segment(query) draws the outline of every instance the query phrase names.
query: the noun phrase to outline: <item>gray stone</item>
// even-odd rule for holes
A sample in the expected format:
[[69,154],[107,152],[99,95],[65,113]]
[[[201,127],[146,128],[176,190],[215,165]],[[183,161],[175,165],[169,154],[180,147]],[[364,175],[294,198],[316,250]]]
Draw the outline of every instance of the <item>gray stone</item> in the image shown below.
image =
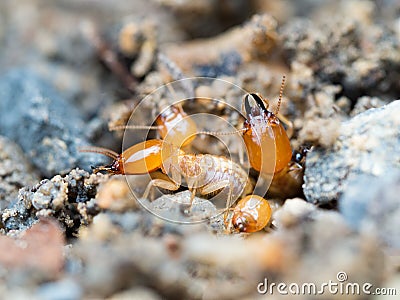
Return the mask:
[[400,249],[400,204],[399,200],[400,190],[400,170],[392,170],[389,176],[376,178],[372,175],[360,175],[355,180],[351,181],[347,190],[340,199],[339,205],[339,209],[346,220],[354,229],[365,232],[373,232],[385,243],[391,248]]
[[211,202],[207,200],[195,197],[190,208],[190,203],[191,191],[184,191],[171,195],[167,194],[160,197],[155,200],[148,206],[148,210],[158,217],[174,222],[183,223],[199,223],[216,217],[219,213],[215,205]]
[[[304,180],[304,193],[308,201],[313,203],[326,204],[330,203],[339,199],[341,194],[349,187],[349,182],[356,179],[360,174],[365,174],[377,177],[382,177],[391,176],[392,169],[400,169],[400,127],[400,101],[395,101],[390,104],[380,108],[372,109],[356,116],[350,120],[343,123],[339,130],[339,135],[334,144],[330,149],[324,149],[320,147],[315,147],[307,156]],[[371,189],[372,184],[365,187],[366,190]]]
[[32,169],[20,147],[10,140],[4,137],[0,136],[0,210],[5,208],[11,203],[16,201],[19,189],[24,186],[32,184],[38,180],[38,176]]
[[47,82],[38,76],[35,72],[25,69],[15,69],[0,78],[0,133],[10,138],[18,143],[40,173],[47,177],[62,173],[63,174],[78,166],[89,171],[91,165],[97,164],[102,159],[98,155],[78,153],[78,148],[88,144],[85,135],[85,126],[81,113],[67,101]]
[[70,279],[65,279],[61,280],[44,284],[38,289],[37,294],[38,298],[48,300],[68,300],[81,299],[82,295],[82,289],[79,284],[74,281]]

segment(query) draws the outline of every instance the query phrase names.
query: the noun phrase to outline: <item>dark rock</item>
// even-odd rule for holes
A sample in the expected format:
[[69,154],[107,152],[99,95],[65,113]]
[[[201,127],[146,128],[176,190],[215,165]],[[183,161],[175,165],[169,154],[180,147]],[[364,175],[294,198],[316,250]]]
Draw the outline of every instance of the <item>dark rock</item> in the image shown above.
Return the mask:
[[78,152],[78,148],[88,144],[85,134],[85,126],[81,113],[71,105],[47,82],[38,76],[35,72],[25,69],[15,69],[0,78],[0,94],[1,98],[0,107],[0,133],[16,141],[22,148],[40,173],[49,178],[56,174],[65,173],[78,166],[89,171],[91,165],[98,164],[100,157],[92,154],[82,154]]
[[[303,190],[308,201],[314,203],[327,204],[339,199],[340,195],[349,187],[350,180],[355,180],[361,174],[366,174],[381,177],[391,176],[390,171],[394,168],[399,168],[400,154],[398,150],[400,147],[400,123],[399,119],[400,109],[400,101],[394,101],[393,103],[377,109],[371,109],[343,123],[339,130],[339,135],[330,149],[324,149],[321,147],[314,148],[307,156]],[[370,185],[365,189],[371,189]]]

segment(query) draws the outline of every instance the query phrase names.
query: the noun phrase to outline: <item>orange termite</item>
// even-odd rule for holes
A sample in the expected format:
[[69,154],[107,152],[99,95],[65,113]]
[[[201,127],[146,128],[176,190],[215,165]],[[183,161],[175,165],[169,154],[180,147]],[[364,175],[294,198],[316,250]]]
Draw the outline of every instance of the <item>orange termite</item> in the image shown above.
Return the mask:
[[181,185],[182,178],[184,178],[189,189],[192,193],[192,201],[196,193],[203,195],[215,194],[228,186],[230,195],[229,199],[238,199],[242,194],[247,194],[252,190],[253,186],[244,169],[239,165],[225,157],[206,154],[186,154],[174,145],[162,140],[152,139],[137,144],[127,149],[120,154],[107,149],[92,147],[79,149],[83,152],[93,152],[105,155],[110,157],[114,160],[110,165],[98,167],[94,169],[95,173],[105,171],[111,174],[119,174],[130,175],[152,173],[156,171],[160,171],[165,174],[171,175],[171,178],[152,178],[144,193],[143,198],[147,198],[150,189],[154,186],[172,191],[176,191]]
[[239,201],[233,210],[233,214],[230,221],[231,225],[227,227],[233,232],[238,232],[251,233],[259,231],[263,229],[267,225],[271,218],[272,214],[272,210],[267,200],[259,196],[255,195],[249,195]]
[[[292,150],[289,139],[285,129],[278,117],[279,110],[282,99],[282,94],[285,81],[285,77],[283,77],[278,104],[274,113],[268,110],[269,102],[263,99],[259,94],[253,93],[245,95],[243,102],[244,111],[247,118],[244,123],[243,138],[246,145],[251,166],[256,170],[260,172],[270,172],[277,173],[284,169],[291,160],[292,154]],[[274,163],[275,166],[271,168]],[[263,147],[264,151],[261,150]]]
[[[249,93],[244,96],[242,104],[242,109],[245,114],[246,118],[243,124],[243,128],[233,132],[199,132],[208,134],[219,135],[241,134],[246,146],[250,164],[253,169],[259,172],[262,177],[273,177],[267,195],[285,198],[297,196],[302,193],[302,187],[305,156],[309,148],[303,148],[299,151],[292,151],[289,138],[292,135],[293,127],[292,123],[279,113],[286,78],[283,76],[277,107],[274,112],[268,110],[269,106],[269,101],[257,93]],[[239,151],[240,161],[243,161],[243,153]],[[286,132],[282,122],[286,124],[288,128]]]
[[[301,160],[299,160],[299,152],[293,151],[290,143],[289,136],[292,132],[292,124],[281,115],[279,113],[285,81],[285,76],[283,76],[277,108],[274,112],[268,110],[269,104],[268,100],[262,98],[259,94],[253,93],[245,95],[243,102],[243,108],[247,118],[244,123],[243,133],[243,137],[248,153],[250,163],[253,169],[257,170],[263,176],[273,176],[271,184],[268,191],[269,195],[284,197],[292,197],[302,193],[303,172],[304,158],[307,151],[301,150]],[[288,126],[288,134],[282,124],[283,120]]]

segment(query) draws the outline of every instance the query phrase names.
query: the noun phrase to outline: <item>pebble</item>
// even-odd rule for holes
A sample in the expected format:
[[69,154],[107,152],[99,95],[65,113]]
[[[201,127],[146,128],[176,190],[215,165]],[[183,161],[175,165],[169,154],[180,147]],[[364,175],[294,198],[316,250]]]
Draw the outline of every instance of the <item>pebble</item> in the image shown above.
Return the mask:
[[284,282],[296,282],[301,283],[308,282],[318,284],[331,280],[336,282],[338,272],[345,272],[348,277],[348,282],[356,282],[361,283],[368,282],[379,287],[384,270],[384,256],[379,241],[375,235],[369,232],[357,233],[348,226],[344,217],[336,211],[313,208],[311,204],[299,199],[293,199],[285,202],[281,209],[275,213],[278,228],[272,235],[264,237],[266,242],[273,237],[281,241],[286,266],[284,270]]
[[121,213],[126,211],[130,209],[136,209],[139,205],[134,197],[126,180],[124,175],[119,176],[117,175],[112,178],[104,183],[100,184],[96,198],[96,202],[98,206],[102,209],[106,209],[112,211]]

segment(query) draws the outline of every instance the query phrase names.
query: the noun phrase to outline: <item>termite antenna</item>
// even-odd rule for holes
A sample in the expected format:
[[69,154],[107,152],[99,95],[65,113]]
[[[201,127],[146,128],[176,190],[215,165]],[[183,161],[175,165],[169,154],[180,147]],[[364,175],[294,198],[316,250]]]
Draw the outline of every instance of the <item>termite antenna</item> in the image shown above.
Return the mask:
[[111,131],[124,130],[128,129],[131,130],[157,130],[163,127],[161,126],[156,126],[138,125],[117,125],[115,126],[109,126],[109,130]]
[[280,89],[278,103],[275,113],[276,116],[279,112],[282,100],[283,92],[285,84],[286,78],[285,74],[284,76],[283,74],[282,81]]
[[247,129],[243,128],[242,129],[238,129],[234,131],[228,132],[219,132],[203,131],[197,132],[197,134],[204,135],[222,136],[225,136],[237,134],[241,134]]
[[96,153],[104,155],[109,157],[115,160],[117,160],[119,155],[115,152],[109,149],[104,148],[100,147],[91,146],[89,147],[82,147],[78,148],[78,151],[81,152],[92,153]]

